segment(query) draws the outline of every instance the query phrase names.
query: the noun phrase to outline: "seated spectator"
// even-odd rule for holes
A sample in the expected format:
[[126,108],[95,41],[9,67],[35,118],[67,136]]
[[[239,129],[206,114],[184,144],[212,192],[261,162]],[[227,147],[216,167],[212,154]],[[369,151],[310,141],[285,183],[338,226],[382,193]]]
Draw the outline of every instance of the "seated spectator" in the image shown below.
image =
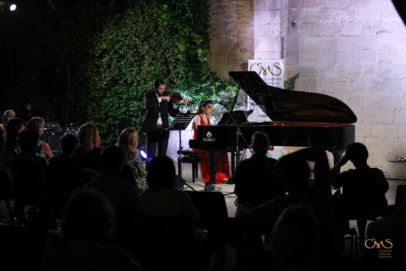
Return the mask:
[[51,159],[47,171],[47,176],[49,193],[50,203],[53,213],[52,215],[53,219],[60,219],[63,210],[71,195],[75,190],[80,189],[89,181],[84,171],[72,158],[74,152],[79,145],[78,139],[72,134],[66,134],[61,139],[62,154]]
[[175,189],[175,179],[176,181],[175,167],[173,162],[168,156],[159,156],[151,160],[147,167],[147,176],[148,190],[142,195],[141,195],[139,200],[141,213],[149,215],[164,216],[176,216],[185,215],[195,225],[198,221],[200,215],[189,196],[185,193]]
[[103,242],[113,236],[116,229],[116,218],[114,208],[108,200],[100,193],[90,189],[74,195],[68,204],[63,216],[62,231],[62,235],[56,234],[51,234],[44,251],[42,259],[41,270],[87,270],[91,271],[106,270],[140,270],[139,265],[128,255],[120,249],[116,248],[103,246]]
[[238,204],[237,215],[244,213],[243,208],[251,209],[277,196],[283,196],[283,189],[282,184],[276,181],[273,174],[275,163],[276,165],[276,160],[272,158],[268,158],[266,155],[269,147],[269,140],[266,134],[262,132],[255,132],[252,137],[251,147],[253,148],[254,153],[251,158],[241,161],[237,168],[235,173],[232,178],[232,180],[235,184],[235,192],[238,198]]
[[[141,195],[139,201],[141,216],[140,222],[141,248],[140,254],[147,267],[152,270],[192,270],[197,261],[195,250],[196,252],[195,226],[199,219],[199,213],[189,196],[184,192],[179,191],[175,189],[175,167],[173,162],[168,156],[159,156],[152,159],[147,166],[147,175],[148,189],[145,193]],[[177,255],[185,256],[180,260]]]
[[90,169],[100,173],[100,155],[102,150],[100,147],[100,140],[99,131],[97,127],[92,123],[88,122],[81,125],[78,132],[79,137],[80,147],[76,149],[73,159],[83,168]]
[[11,166],[11,164],[12,156],[6,153],[5,151],[6,143],[5,145],[6,140],[5,137],[5,133],[4,129],[0,128],[0,169],[10,170]]
[[20,154],[20,149],[18,145],[18,139],[19,135],[25,128],[25,126],[23,120],[17,117],[18,118],[11,119],[8,123],[6,127],[6,139],[5,152],[9,154],[13,157],[15,157],[19,152]]
[[304,204],[299,204],[297,205],[293,205],[284,210],[276,222],[271,235],[270,246],[274,262],[273,266],[276,271],[283,270],[301,270],[314,270],[317,257],[319,253],[319,243],[317,219],[312,209],[308,206]]
[[7,213],[5,208],[0,208],[0,223],[3,222],[10,223],[11,215],[12,215],[11,210],[11,206],[9,202],[12,198],[14,196],[13,191],[13,182],[12,178],[11,167],[12,157],[8,154],[4,152],[5,146],[4,130],[0,126],[0,203],[2,200],[6,200]]
[[125,128],[120,134],[117,145],[125,152],[125,156],[126,164],[132,177],[134,180],[138,190],[139,194],[142,194],[147,188],[146,176],[146,172],[144,168],[144,165],[138,156],[137,150],[138,144],[138,134],[135,128]]
[[9,109],[5,111],[4,110],[3,117],[3,123],[4,127],[6,127],[8,122],[12,119],[14,119],[16,116],[16,114],[14,110],[10,109]]
[[[348,228],[348,218],[374,218],[381,215],[387,205],[387,200],[385,196],[389,186],[387,181],[382,171],[377,168],[372,168],[367,164],[368,152],[366,146],[360,143],[353,143],[347,146],[345,153],[339,162],[335,166],[332,171],[334,172],[349,161],[351,161],[356,169],[351,169],[334,176],[332,183],[335,188],[342,188],[342,198],[336,202],[336,210],[344,231]],[[363,236],[363,232],[360,232],[360,236]]]
[[105,195],[109,200],[113,206],[117,215],[117,230],[115,235],[111,241],[111,243],[124,247],[129,247],[133,246],[136,239],[135,233],[138,215],[138,195],[135,187],[126,181],[121,175],[122,169],[125,162],[124,152],[119,147],[113,146],[109,146],[101,153],[101,170],[99,178],[89,184],[89,187],[94,188]]
[[36,155],[36,148],[38,140],[38,133],[31,131],[22,131],[19,137],[19,144],[22,152],[12,160],[12,173],[14,181],[16,198],[14,210],[15,216],[22,218],[25,205],[32,205],[38,208],[45,215],[48,209],[48,202],[46,182],[45,174],[46,168],[46,160]]
[[[321,243],[323,256],[326,260],[337,255],[339,247],[338,245],[339,239],[337,231],[331,192],[331,185],[329,167],[326,153],[324,148],[320,147],[313,147],[309,148],[305,148],[282,157],[278,162],[276,166],[276,175],[284,184],[286,191],[286,196],[285,201],[288,205],[302,203],[309,205],[314,212],[319,222],[320,228]],[[314,166],[313,175],[309,166],[308,162],[313,162]]]
[[37,151],[40,156],[45,158],[49,160],[50,159],[54,156],[53,152],[48,143],[41,139],[41,138],[44,134],[44,130],[45,122],[43,118],[39,117],[34,117],[29,120],[28,125],[28,130],[38,133],[39,139],[37,145]]

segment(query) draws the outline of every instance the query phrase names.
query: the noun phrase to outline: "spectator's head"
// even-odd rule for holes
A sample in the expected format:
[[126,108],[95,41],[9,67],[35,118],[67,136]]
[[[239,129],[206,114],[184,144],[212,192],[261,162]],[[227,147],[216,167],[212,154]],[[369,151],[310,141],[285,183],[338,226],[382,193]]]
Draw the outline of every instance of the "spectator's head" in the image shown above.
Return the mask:
[[304,204],[299,204],[286,208],[278,218],[272,231],[270,247],[274,258],[275,270],[294,270],[294,268],[299,266],[304,268],[303,270],[310,270],[314,263],[314,260],[317,255],[318,245],[318,240],[317,219],[312,209],[308,206]]
[[149,189],[153,191],[159,190],[163,188],[167,188],[174,189],[175,185],[176,175],[174,161],[173,163],[172,159],[166,156],[159,156],[154,158],[148,163],[147,170],[147,181]]
[[10,120],[15,118],[16,116],[16,114],[14,110],[10,109],[9,109],[5,111],[4,112],[3,117],[5,125],[6,124],[10,121]]
[[63,216],[62,229],[63,237],[72,240],[95,242],[99,242],[107,239],[113,236],[116,226],[116,217],[114,208],[106,197],[102,194],[95,190],[85,190],[73,195],[65,208]]
[[78,133],[81,146],[85,152],[87,152],[95,148],[99,148],[100,144],[100,138],[98,128],[92,123],[88,122],[83,124],[79,127],[79,131]]
[[72,134],[68,133],[63,135],[60,142],[63,154],[68,155],[73,154],[79,145],[79,142],[76,136]]
[[37,132],[39,135],[40,136],[44,134],[44,130],[45,122],[43,118],[39,117],[34,117],[30,119],[28,123],[28,129],[32,131]]
[[116,146],[107,146],[103,151],[101,155],[101,166],[103,171],[113,173],[119,174],[120,173],[125,162],[125,156],[124,151],[120,148]]
[[268,137],[264,132],[258,131],[252,135],[251,142],[251,146],[253,149],[254,153],[261,156],[265,156],[268,150],[269,145],[270,145]]
[[6,128],[6,134],[7,138],[16,138],[20,132],[21,132],[25,129],[24,122],[21,118],[15,117],[17,118],[12,119],[7,123]]
[[118,141],[117,145],[128,155],[130,159],[135,157],[139,139],[138,138],[138,134],[135,128],[130,127],[125,129],[121,131]]
[[354,165],[356,167],[362,166],[367,164],[368,155],[368,151],[365,145],[361,143],[352,143],[347,146],[346,150],[346,154],[348,158]]
[[20,148],[23,153],[35,153],[36,151],[39,138],[39,137],[38,133],[29,130],[25,130],[20,133],[18,140]]

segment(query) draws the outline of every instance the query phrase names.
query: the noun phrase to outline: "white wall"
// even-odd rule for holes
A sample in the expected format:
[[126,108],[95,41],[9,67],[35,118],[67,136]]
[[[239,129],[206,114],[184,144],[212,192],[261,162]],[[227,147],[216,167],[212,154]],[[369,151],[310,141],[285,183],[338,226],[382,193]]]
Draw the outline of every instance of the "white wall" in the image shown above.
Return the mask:
[[382,168],[388,177],[406,178],[406,164],[396,164],[387,162],[387,155],[394,152],[399,156],[406,156],[406,28],[397,13],[390,0],[361,0],[349,1],[345,0],[327,1],[306,0],[302,1],[290,0],[285,7],[288,13],[285,46],[285,56],[287,63],[287,76],[292,75],[300,71],[301,75],[297,85],[297,89],[312,91],[328,94],[340,99],[349,105],[358,117],[356,125],[356,140],[366,144],[370,151],[370,164]]

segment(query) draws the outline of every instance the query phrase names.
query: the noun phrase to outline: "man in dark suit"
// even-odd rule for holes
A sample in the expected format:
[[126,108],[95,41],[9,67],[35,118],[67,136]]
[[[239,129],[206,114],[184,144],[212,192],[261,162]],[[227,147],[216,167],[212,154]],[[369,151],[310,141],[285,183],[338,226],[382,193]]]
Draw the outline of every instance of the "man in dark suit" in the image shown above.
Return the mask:
[[145,95],[145,102],[147,113],[141,131],[147,133],[148,160],[149,160],[158,155],[166,155],[169,135],[169,126],[168,117],[169,115],[174,116],[179,113],[179,110],[174,108],[170,96],[165,93],[165,82],[157,78],[154,85],[154,89]]

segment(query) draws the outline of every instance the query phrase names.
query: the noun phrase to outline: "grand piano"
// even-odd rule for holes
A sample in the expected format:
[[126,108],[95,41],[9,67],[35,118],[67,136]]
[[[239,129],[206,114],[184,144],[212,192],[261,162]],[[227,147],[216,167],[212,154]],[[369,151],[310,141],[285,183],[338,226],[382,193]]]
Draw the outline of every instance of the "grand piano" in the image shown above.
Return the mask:
[[[322,94],[288,90],[278,88],[267,85],[255,71],[237,71],[228,73],[247,94],[264,112],[272,121],[251,123],[242,121],[241,114],[228,113],[228,119],[223,124],[210,126],[198,126],[198,135],[196,140],[190,141],[190,146],[212,152],[223,150],[231,151],[236,153],[236,162],[239,163],[239,150],[249,147],[252,134],[256,131],[263,131],[268,135],[271,145],[278,146],[313,146],[320,145],[325,147],[328,151],[332,152],[335,162],[339,159],[347,144],[354,142],[355,134],[355,128],[353,124],[358,119],[351,109],[343,102],[333,97]],[[233,109],[235,104],[236,95],[234,100]]]

